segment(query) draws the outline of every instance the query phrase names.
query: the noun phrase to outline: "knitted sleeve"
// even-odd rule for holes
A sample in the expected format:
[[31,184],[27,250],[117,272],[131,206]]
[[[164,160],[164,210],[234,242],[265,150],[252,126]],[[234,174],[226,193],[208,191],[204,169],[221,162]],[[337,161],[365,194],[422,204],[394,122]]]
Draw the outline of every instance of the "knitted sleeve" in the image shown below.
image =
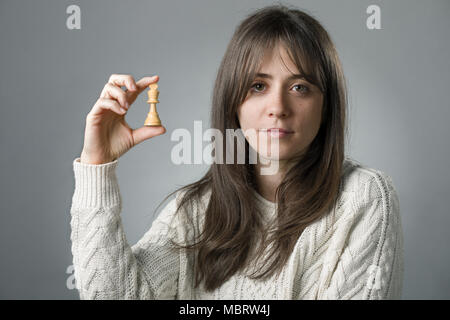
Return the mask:
[[137,244],[132,247],[127,243],[120,216],[121,210],[121,198],[115,172],[117,161],[99,165],[81,164],[78,157],[73,163],[75,179],[75,191],[72,199],[71,214],[71,237],[75,279],[81,299],[172,299],[176,297],[180,258],[177,253],[172,250],[169,239],[177,240],[176,235],[177,231],[175,209],[176,198],[170,201],[154,221],[151,228]]
[[329,276],[323,277],[320,286],[322,292],[320,296],[325,299],[348,299],[366,300],[401,299],[403,276],[403,237],[398,196],[390,177],[378,170],[369,180],[360,191],[355,193],[353,201],[353,212],[345,217],[341,217],[347,221],[341,224],[341,230],[335,231],[341,233],[342,238],[331,246],[327,255],[327,259],[324,263],[324,268]]

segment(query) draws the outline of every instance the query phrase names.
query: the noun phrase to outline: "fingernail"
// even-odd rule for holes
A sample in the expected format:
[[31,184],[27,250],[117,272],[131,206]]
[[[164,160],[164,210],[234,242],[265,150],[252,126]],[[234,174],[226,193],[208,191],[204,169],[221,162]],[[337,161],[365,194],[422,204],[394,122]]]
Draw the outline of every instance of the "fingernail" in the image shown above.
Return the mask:
[[125,107],[128,111],[129,107],[129,103],[127,101],[125,104]]
[[126,113],[127,111],[127,110],[121,107],[120,110],[123,112],[121,113]]

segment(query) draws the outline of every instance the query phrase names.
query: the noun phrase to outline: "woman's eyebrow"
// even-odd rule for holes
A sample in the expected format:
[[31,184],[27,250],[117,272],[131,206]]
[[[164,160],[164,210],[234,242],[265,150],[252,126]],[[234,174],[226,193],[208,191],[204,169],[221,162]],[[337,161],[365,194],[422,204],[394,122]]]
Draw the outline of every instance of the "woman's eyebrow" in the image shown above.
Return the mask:
[[[306,79],[303,75],[299,74],[293,74],[286,79],[290,80],[297,79],[302,79],[306,80]],[[264,73],[257,73],[256,76],[257,77],[272,79],[273,78],[272,75]]]

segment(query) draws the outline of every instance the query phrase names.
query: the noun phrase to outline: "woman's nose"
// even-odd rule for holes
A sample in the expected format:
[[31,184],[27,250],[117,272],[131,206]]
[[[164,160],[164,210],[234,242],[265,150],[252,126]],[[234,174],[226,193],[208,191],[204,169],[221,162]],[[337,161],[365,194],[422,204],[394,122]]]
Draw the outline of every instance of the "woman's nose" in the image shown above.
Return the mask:
[[285,101],[282,93],[278,92],[273,94],[273,95],[268,102],[268,106],[266,111],[269,117],[274,118],[285,118],[288,116],[289,112],[288,107],[286,101]]
[[287,116],[287,112],[286,112],[280,108],[271,108],[268,115],[270,116],[268,117],[279,118],[286,118]]

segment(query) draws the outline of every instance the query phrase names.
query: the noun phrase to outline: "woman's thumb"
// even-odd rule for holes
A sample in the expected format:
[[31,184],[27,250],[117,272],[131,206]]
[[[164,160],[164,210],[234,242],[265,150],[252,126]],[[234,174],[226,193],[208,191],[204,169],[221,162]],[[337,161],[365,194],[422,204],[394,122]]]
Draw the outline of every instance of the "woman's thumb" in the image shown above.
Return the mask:
[[151,127],[153,126],[143,126],[143,127],[133,130],[133,139],[136,145],[146,140],[158,135],[164,134],[166,131],[165,127],[161,126]]

